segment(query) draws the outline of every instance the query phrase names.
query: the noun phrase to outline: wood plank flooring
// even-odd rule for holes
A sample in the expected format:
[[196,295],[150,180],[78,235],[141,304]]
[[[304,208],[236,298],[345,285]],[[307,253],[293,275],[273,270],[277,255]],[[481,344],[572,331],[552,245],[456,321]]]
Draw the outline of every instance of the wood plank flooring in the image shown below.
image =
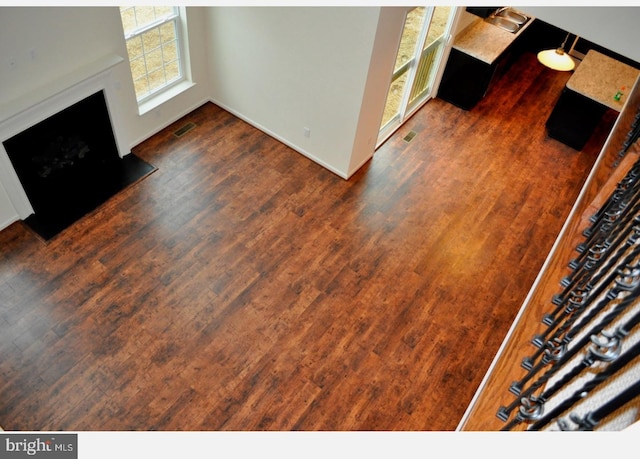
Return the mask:
[[[606,137],[610,116],[581,153],[546,137],[543,125],[568,75],[543,69],[526,53],[473,111],[466,112],[435,98],[380,148],[372,160],[347,182],[215,106],[208,103],[133,150],[159,169],[45,245],[19,222],[0,232],[0,424],[7,430],[453,430],[457,426],[533,282]],[[189,121],[198,126],[178,139],[172,133]],[[409,144],[402,139],[411,130],[418,134]]]

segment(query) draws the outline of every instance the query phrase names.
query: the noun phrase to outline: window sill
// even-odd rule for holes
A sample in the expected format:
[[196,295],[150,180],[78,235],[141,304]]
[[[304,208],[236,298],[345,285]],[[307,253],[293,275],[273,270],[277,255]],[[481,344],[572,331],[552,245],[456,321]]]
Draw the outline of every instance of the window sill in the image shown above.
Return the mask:
[[179,83],[149,99],[138,105],[138,110],[140,116],[141,116],[151,111],[164,103],[196,85],[192,81],[186,80]]

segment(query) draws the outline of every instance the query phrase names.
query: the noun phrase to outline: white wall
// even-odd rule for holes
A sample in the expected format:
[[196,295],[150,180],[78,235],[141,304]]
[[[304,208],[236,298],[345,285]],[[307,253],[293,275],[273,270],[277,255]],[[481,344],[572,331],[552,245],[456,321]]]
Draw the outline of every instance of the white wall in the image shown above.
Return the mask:
[[601,7],[597,6],[591,7],[584,6],[570,7],[539,7],[519,6],[518,9],[544,21],[577,35],[636,61],[640,61],[640,13],[640,7]]
[[[221,7],[209,9],[208,17],[208,42],[212,101],[282,141],[342,177],[347,178],[352,171],[352,157],[362,106],[381,9],[376,7],[272,7],[266,8]],[[373,153],[373,143],[368,146],[366,138],[363,145],[359,142],[357,156],[362,158]],[[310,136],[305,138],[304,127],[310,128]]]
[[355,140],[347,175],[350,176],[372,157],[381,123],[393,72],[397,53],[401,38],[406,15],[409,8],[403,7],[388,7],[381,9],[369,69],[368,76],[364,90],[358,123],[355,135]]
[[[132,92],[127,101],[129,108],[127,112],[128,121],[132,125],[130,146],[135,146],[168,125],[182,117],[209,100],[208,69],[205,37],[206,33],[206,24],[205,17],[207,8],[201,7],[186,7],[188,30],[188,37],[191,78],[195,86],[176,97],[164,103],[156,109],[142,116],[137,115],[137,104]],[[133,92],[133,86],[128,65],[126,65],[127,76],[126,81]]]
[[[11,7],[0,7],[0,14],[0,92],[0,104],[5,103],[47,83],[52,79],[59,77],[86,63],[111,53],[117,53],[122,50],[117,41],[113,39],[116,15],[110,14],[110,9],[98,8],[59,8],[31,7],[27,8]],[[11,58],[16,62],[12,69],[8,63]],[[35,51],[35,58],[31,60],[30,53],[31,48]]]
[[[134,146],[207,100],[215,102],[343,177],[347,178],[372,156],[402,22],[404,8],[356,7],[187,7],[192,75],[196,85],[184,93],[143,116],[138,115],[129,69],[126,63],[119,64],[114,71],[119,87],[116,104],[122,118],[124,143]],[[43,85],[59,76],[107,54],[127,56],[117,7],[107,7],[0,7],[0,106]],[[640,21],[640,7],[535,7],[517,6],[522,10],[640,62],[637,25]],[[13,218],[3,191],[0,187],[0,224]],[[310,138],[304,135],[304,127],[311,129]]]
[[[0,106],[49,82],[105,55],[114,54],[127,58],[126,50],[118,7],[0,7]],[[122,135],[129,139],[128,144],[133,146],[157,131],[160,126],[176,119],[177,115],[189,110],[196,104],[200,104],[208,99],[206,55],[204,47],[204,29],[205,25],[202,8],[188,8],[189,37],[193,76],[196,86],[163,106],[159,114],[157,110],[139,117],[128,64],[124,61],[115,71],[120,86],[117,105],[122,112],[127,129]],[[31,59],[30,50],[35,50],[35,59]],[[7,63],[12,59],[17,63],[12,67]]]
[[[50,82],[109,54],[116,54],[126,59],[112,70],[113,74],[115,100],[110,101],[110,110],[116,110],[122,129],[117,136],[130,148],[208,100],[209,95],[204,34],[205,22],[202,8],[188,8],[189,37],[193,79],[196,85],[158,109],[139,117],[129,66],[126,62],[127,56],[118,7],[0,7],[0,119],[5,119],[13,114],[4,112],[12,106],[11,102],[35,91]],[[15,221],[17,216],[3,188],[0,188],[0,224]]]

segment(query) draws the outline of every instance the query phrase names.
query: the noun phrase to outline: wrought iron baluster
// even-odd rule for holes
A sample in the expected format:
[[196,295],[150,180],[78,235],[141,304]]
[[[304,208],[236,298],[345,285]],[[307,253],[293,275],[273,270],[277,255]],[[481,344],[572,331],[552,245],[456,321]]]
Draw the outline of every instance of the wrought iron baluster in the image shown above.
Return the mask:
[[599,373],[571,395],[530,426],[530,430],[539,430],[543,428],[565,411],[590,394],[596,388],[625,367],[628,363],[637,358],[640,353],[640,342],[637,342],[634,346],[614,360],[607,368]]
[[[584,347],[590,340],[591,335],[597,335],[631,305],[636,301],[637,297],[640,293],[640,279],[636,276],[627,281],[622,280],[617,283],[623,290],[627,290],[629,293],[625,298],[612,308],[597,324],[593,326],[583,338],[579,340],[570,348],[565,348],[561,355],[557,359],[553,359],[553,363],[550,368],[528,387],[524,390],[524,386],[533,376],[530,371],[523,379],[513,384],[518,384],[521,397],[528,397],[541,387],[558,371]],[[497,416],[502,420],[506,420],[514,409],[521,403],[517,400],[506,407],[503,406],[498,409]],[[640,270],[634,266],[631,271],[637,274]],[[579,331],[574,333],[568,334],[569,339]],[[593,317],[589,317],[586,320],[587,324]]]
[[[610,414],[616,411],[640,395],[640,379],[618,395],[595,410],[588,413],[583,417],[574,415],[570,415],[571,420],[579,426],[576,430],[583,431],[590,431],[599,424],[600,421]],[[568,430],[566,421],[559,420],[559,425],[562,430]]]
[[[599,283],[597,288],[593,291],[589,291],[587,296],[583,298],[579,297],[580,302],[576,299],[574,303],[570,303],[565,310],[566,318],[564,322],[552,323],[543,334],[535,336],[532,342],[539,348],[533,355],[524,359],[521,364],[527,370],[532,371],[537,360],[546,352],[548,348],[554,346],[554,342],[565,339],[566,334],[575,323],[579,320],[578,324],[586,324],[589,320],[581,319],[582,315],[591,305],[593,301],[601,297],[607,288],[614,284],[610,291],[605,298],[612,300],[620,293],[622,284],[617,284],[616,279],[621,275],[619,270],[614,270],[608,269],[605,281]],[[640,245],[638,245],[623,259],[622,264],[628,267],[640,256]],[[587,319],[589,319],[607,305],[607,302],[600,301],[591,312]],[[635,233],[633,239],[634,244],[640,232]],[[574,327],[574,335],[579,329]],[[589,289],[592,287],[588,285],[585,288]],[[611,268],[617,263],[613,262]],[[512,384],[512,388],[517,387]]]

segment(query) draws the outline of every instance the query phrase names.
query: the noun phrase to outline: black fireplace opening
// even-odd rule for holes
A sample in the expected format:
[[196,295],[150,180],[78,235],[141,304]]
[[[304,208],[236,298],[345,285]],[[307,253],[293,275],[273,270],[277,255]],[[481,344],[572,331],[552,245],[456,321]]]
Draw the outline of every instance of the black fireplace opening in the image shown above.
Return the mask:
[[4,141],[3,145],[30,202],[35,212],[24,221],[46,241],[89,212],[96,208],[122,189],[154,170],[152,166],[131,154],[120,158],[105,98],[104,91],[99,91]]

